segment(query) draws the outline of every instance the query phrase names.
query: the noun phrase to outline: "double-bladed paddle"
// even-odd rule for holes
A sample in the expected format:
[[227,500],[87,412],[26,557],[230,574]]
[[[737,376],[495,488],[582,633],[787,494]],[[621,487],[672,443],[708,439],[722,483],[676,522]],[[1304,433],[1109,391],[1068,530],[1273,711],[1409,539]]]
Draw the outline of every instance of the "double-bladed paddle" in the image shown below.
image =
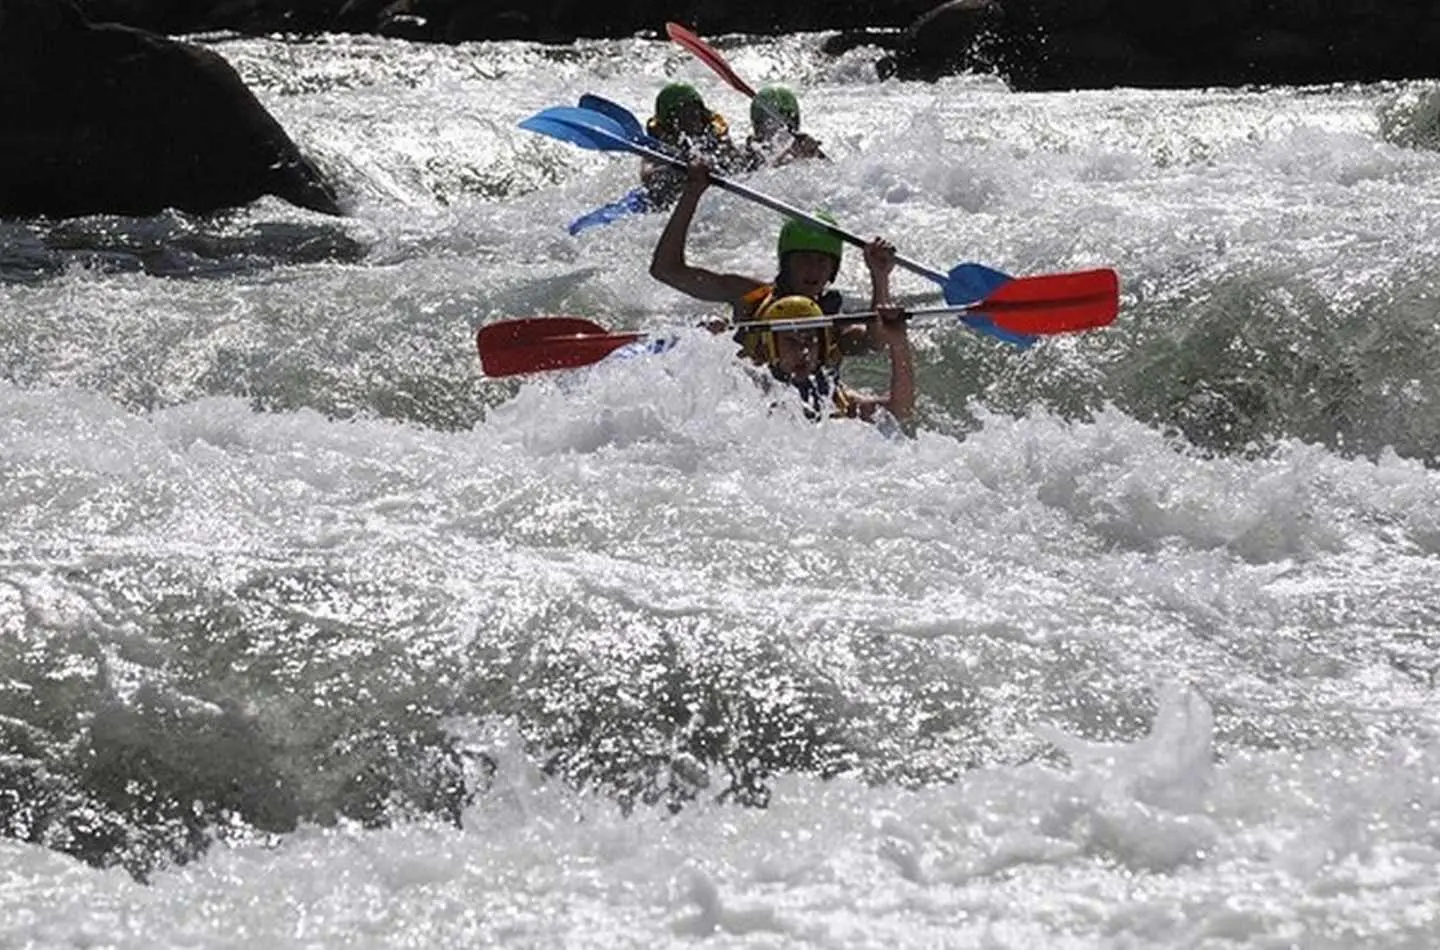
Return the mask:
[[[645,135],[634,135],[635,127],[611,114],[625,107],[608,102],[607,111],[561,106],[544,110],[522,121],[520,127],[596,151],[628,151],[676,168],[686,169],[685,161],[652,148]],[[1058,320],[1052,329],[1037,309],[1027,323],[1027,329],[1019,329],[1016,321],[999,322],[985,311],[969,313],[960,319],[971,328],[1022,347],[1031,345],[1039,334],[1065,332],[1108,324],[1118,310],[1118,276],[1112,271],[1080,272],[1092,275],[1087,286],[1100,286],[1094,275],[1109,274],[1103,282],[1109,297],[1101,306],[1085,312],[1097,320],[1078,327],[1072,319]],[[896,264],[941,286],[947,304],[964,307],[989,299],[1005,302],[998,296],[1006,284],[1018,280],[999,271],[976,264],[959,264],[946,274],[897,254]],[[865,247],[867,241],[831,223],[719,175],[711,174],[710,181],[719,187],[792,218],[798,218],[857,247]]]
[[[573,236],[591,228],[609,223],[627,216],[655,210],[647,189],[642,186],[633,189],[620,198],[599,207],[573,220],[567,227],[568,232]],[[643,142],[660,151],[670,150],[664,143],[649,136],[633,113],[624,107],[600,96],[585,94],[580,97],[579,107],[605,115],[615,120],[624,130],[627,137]]]
[[666,25],[666,31],[669,38],[688,50],[715,72],[737,91],[752,99],[757,95],[756,90],[735,73],[726,60],[712,47],[701,39],[695,32],[676,22],[668,21]]
[[[672,21],[665,24],[665,34],[695,55],[698,60],[711,68],[736,91],[750,99],[755,99],[755,89],[735,72],[717,50],[698,36],[696,32]],[[764,112],[783,128],[789,127],[789,122],[771,105],[763,99],[757,99]]]
[[594,94],[586,93],[579,98],[578,108],[600,113],[618,124],[626,138],[661,152],[671,153],[670,147],[647,133],[636,115],[621,104]]
[[497,378],[551,370],[578,368],[598,362],[617,349],[642,337],[641,333],[612,333],[599,324],[575,317],[540,317],[498,321],[481,327],[477,333],[477,345],[483,373]]
[[703,62],[736,90],[757,103],[764,113],[781,128],[789,128],[788,118],[778,112],[771,103],[762,97],[757,97],[757,91],[738,75],[718,51],[705,42],[694,32],[681,24],[671,21],[666,23],[667,35],[674,41],[685,48]]
[[[965,320],[984,318],[1005,331],[1019,334],[1068,332],[1102,326],[1114,320],[1118,287],[1115,271],[1105,269],[1007,279],[982,299],[966,305],[907,310],[909,318],[952,316]],[[500,377],[550,370],[575,368],[596,363],[622,347],[644,339],[661,340],[669,338],[638,332],[612,332],[599,324],[576,317],[544,317],[497,321],[478,329],[477,346],[485,375]],[[749,321],[733,325],[727,329],[762,329],[782,332],[866,321],[877,315],[871,311],[783,321]],[[966,264],[956,270],[970,268],[960,278],[980,282],[991,278],[982,272],[997,273],[980,265]]]

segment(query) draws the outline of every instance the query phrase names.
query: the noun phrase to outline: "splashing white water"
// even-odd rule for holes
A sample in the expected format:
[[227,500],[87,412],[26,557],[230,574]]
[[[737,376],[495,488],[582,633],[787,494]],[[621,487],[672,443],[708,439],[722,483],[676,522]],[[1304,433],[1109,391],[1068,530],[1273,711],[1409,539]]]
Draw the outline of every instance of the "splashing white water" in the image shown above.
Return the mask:
[[[0,944],[36,945],[652,946],[706,941],[727,946],[1428,946],[1437,923],[1435,636],[1440,588],[1440,481],[1423,463],[1434,456],[1436,156],[1384,141],[1379,117],[1394,89],[1139,91],[1020,96],[977,76],[924,85],[872,82],[856,57],[825,61],[814,36],[737,49],[733,63],[754,83],[791,82],[835,164],[758,174],[750,183],[799,206],[828,206],[851,231],[897,235],[903,251],[935,265],[973,258],[1023,274],[1109,264],[1122,271],[1126,307],[1114,329],[1018,353],[948,328],[920,332],[924,425],[913,442],[844,420],[814,426],[757,388],[725,342],[688,329],[702,312],[645,274],[661,219],[641,215],[574,240],[564,224],[634,184],[633,160],[573,150],[514,128],[526,113],[596,91],[643,110],[663,73],[692,79],[728,115],[745,106],[683,52],[650,42],[424,47],[372,39],[219,43],[299,140],[346,184],[358,214],[336,225],[264,201],[229,218],[9,225],[0,342],[0,813],[12,838],[0,842]],[[478,376],[472,328],[491,319],[564,312],[682,335],[671,352],[555,378],[496,382]],[[691,254],[708,267],[766,276],[775,216],[718,193],[705,199]],[[853,254],[839,283],[864,287]],[[904,277],[907,300],[937,291]],[[96,870],[63,853],[137,870]]]

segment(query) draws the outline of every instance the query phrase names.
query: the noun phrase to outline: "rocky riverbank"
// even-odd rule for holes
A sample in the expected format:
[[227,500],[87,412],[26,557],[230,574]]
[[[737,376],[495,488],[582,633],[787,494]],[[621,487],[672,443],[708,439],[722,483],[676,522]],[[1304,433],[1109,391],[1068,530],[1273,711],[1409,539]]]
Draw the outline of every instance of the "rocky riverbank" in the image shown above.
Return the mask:
[[148,215],[167,208],[203,213],[244,204],[270,194],[306,208],[337,215],[342,211],[333,188],[250,91],[233,67],[215,51],[123,25],[89,23],[70,0],[0,0],[0,218],[67,217],[97,213]]
[[831,48],[837,51],[863,43],[891,47],[875,64],[881,75],[924,80],[967,69],[998,71],[1019,89],[1095,88],[1122,85],[1161,87],[1313,83],[1430,77],[1440,73],[1433,51],[1440,42],[1440,0],[1184,0],[1173,4],[1144,0],[956,0],[938,5],[932,0],[836,0],[827,4],[775,4],[766,0],[684,0],[620,0],[602,5],[566,0],[127,0],[82,0],[81,6],[92,20],[114,22],[170,34],[223,30],[249,34],[363,32],[437,43],[509,38],[564,43],[579,37],[616,37],[661,30],[666,19],[681,20],[706,35],[836,30]]

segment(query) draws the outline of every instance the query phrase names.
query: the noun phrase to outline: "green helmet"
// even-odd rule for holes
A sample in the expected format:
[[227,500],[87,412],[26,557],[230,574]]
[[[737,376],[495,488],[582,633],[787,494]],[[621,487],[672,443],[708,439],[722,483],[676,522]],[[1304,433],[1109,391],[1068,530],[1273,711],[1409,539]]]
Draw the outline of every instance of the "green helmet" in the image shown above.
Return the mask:
[[800,123],[800,111],[797,99],[791,91],[781,86],[768,86],[759,90],[751,101],[750,112],[752,124],[758,126],[768,119],[772,113],[782,117],[791,131],[798,130]]
[[695,88],[688,83],[674,82],[663,87],[656,96],[655,105],[655,119],[662,124],[673,123],[685,107],[693,105],[705,108],[703,99]]
[[[779,233],[777,245],[777,253],[782,259],[787,252],[804,250],[817,251],[835,258],[837,262],[842,258],[843,242],[839,236],[830,231],[817,228],[798,218],[791,218],[786,221]],[[837,223],[831,215],[823,211],[816,211],[814,216],[833,225]]]

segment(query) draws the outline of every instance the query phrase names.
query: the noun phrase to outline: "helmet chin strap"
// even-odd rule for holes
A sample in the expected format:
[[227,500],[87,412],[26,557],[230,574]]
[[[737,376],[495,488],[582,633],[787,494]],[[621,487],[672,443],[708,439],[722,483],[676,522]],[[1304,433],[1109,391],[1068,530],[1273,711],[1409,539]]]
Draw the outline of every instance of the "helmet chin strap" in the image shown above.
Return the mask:
[[823,367],[819,367],[811,374],[798,377],[773,362],[769,366],[770,374],[779,382],[793,386],[799,393],[803,401],[810,402],[830,395],[833,388],[832,380]]

